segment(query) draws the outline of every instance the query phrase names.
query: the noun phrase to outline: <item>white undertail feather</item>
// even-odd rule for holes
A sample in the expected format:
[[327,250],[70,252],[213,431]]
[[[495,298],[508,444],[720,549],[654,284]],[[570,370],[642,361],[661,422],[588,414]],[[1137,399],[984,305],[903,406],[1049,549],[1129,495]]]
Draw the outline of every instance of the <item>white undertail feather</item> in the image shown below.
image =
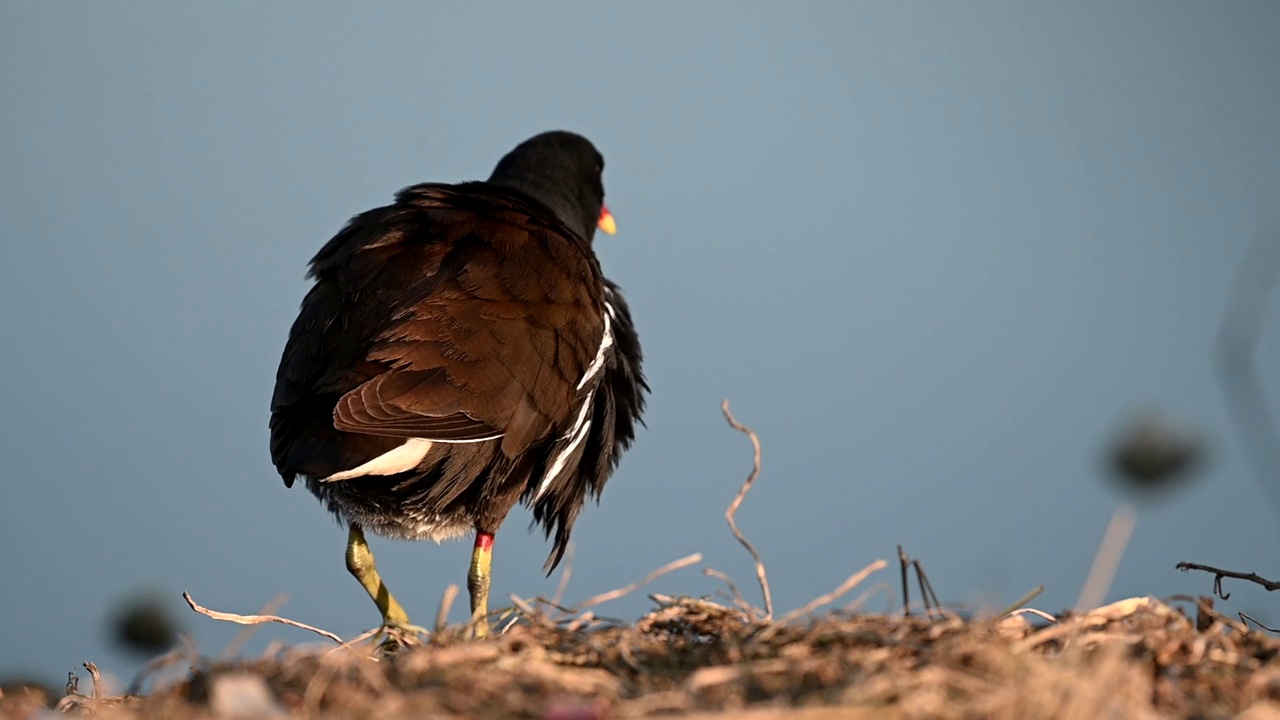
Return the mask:
[[336,473],[320,479],[320,482],[340,481],[362,476],[377,475],[391,475],[410,470],[418,466],[432,448],[432,441],[420,438],[411,438],[401,445],[364,463],[358,467]]
[[595,356],[575,389],[580,390],[602,370],[608,350],[613,346],[613,340],[611,316],[613,312],[612,306],[606,302],[606,311],[603,316],[604,326],[601,343]]
[[565,464],[585,438],[591,423],[588,418],[594,396],[594,390],[584,398],[574,425],[561,439],[570,439],[570,443],[557,453],[551,466],[544,474],[538,490],[534,497],[535,501],[541,497],[564,468]]
[[[534,498],[535,501],[543,495],[563,470],[569,459],[585,439],[590,426],[589,415],[594,397],[594,389],[583,399],[573,426],[560,439],[570,441],[554,457],[551,465],[545,473]],[[601,373],[609,350],[613,347],[612,318],[615,312],[613,306],[606,299],[602,339],[596,354],[577,386],[576,390],[581,390]]]

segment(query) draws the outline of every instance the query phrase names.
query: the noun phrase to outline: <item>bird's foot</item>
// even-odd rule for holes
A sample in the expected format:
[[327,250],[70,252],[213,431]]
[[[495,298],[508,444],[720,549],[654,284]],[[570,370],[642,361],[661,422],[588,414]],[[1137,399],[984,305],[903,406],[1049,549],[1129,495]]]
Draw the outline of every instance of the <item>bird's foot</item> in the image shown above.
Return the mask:
[[377,645],[378,651],[383,654],[390,654],[407,648],[420,646],[424,644],[424,640],[430,636],[430,631],[425,628],[407,623],[389,621],[383,623],[373,635],[378,640]]

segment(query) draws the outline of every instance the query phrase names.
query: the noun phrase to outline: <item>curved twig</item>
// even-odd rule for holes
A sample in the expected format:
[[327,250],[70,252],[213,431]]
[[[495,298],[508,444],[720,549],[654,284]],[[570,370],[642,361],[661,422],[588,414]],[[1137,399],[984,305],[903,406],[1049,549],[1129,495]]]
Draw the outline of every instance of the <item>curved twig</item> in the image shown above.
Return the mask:
[[833,591],[818,597],[801,607],[784,614],[778,621],[778,625],[783,625],[791,621],[809,614],[820,607],[834,602],[858,585],[871,574],[888,566],[887,562],[882,559],[878,559],[849,577]]
[[732,428],[747,435],[753,447],[753,469],[742,485],[727,510],[725,516],[733,534],[754,559],[757,577],[762,591],[766,622],[771,621],[773,617],[773,604],[766,569],[759,553],[737,526],[735,516],[746,495],[759,475],[761,468],[761,445],[758,437],[754,431],[737,421],[730,411],[729,399],[722,400],[721,409],[727,421]]
[[309,625],[274,615],[242,615],[211,610],[204,607],[195,602],[189,592],[183,591],[183,597],[191,608],[196,612],[216,620],[225,621],[243,625],[254,625],[270,622],[274,622],[309,631],[331,640],[339,645],[343,645],[343,640],[335,634]]

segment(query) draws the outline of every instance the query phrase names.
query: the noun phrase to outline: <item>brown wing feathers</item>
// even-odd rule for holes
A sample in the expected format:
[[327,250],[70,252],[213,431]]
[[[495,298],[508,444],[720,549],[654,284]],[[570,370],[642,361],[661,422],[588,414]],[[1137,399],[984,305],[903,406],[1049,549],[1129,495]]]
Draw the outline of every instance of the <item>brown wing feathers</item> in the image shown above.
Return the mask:
[[[417,437],[445,442],[471,442],[503,436],[502,451],[511,458],[573,418],[574,389],[604,334],[598,271],[583,242],[511,207],[483,214],[449,205],[475,202],[450,188],[426,186],[400,194],[401,205],[361,215],[314,259],[313,274],[321,281],[306,300],[282,367],[286,385],[327,385],[343,393],[333,409],[333,424],[340,431],[401,438]],[[302,365],[309,368],[312,378],[296,378]],[[334,352],[341,347],[364,347],[363,352]]]

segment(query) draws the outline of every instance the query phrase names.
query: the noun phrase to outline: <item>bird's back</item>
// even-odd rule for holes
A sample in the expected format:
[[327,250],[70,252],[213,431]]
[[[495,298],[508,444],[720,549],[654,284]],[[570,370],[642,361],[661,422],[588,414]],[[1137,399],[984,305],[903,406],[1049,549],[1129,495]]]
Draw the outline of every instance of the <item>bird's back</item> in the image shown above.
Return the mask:
[[486,512],[504,515],[520,496],[529,501],[547,532],[557,534],[557,559],[586,492],[598,493],[631,438],[643,404],[644,382],[635,330],[619,290],[604,278],[588,242],[565,228],[548,209],[518,192],[485,183],[419,185],[400,192],[395,203],[357,216],[311,260],[314,283],[292,328],[279,366],[272,404],[271,451],[274,464],[289,486],[298,475],[338,515],[401,536],[435,536],[411,528],[431,526],[433,517],[463,524]]

